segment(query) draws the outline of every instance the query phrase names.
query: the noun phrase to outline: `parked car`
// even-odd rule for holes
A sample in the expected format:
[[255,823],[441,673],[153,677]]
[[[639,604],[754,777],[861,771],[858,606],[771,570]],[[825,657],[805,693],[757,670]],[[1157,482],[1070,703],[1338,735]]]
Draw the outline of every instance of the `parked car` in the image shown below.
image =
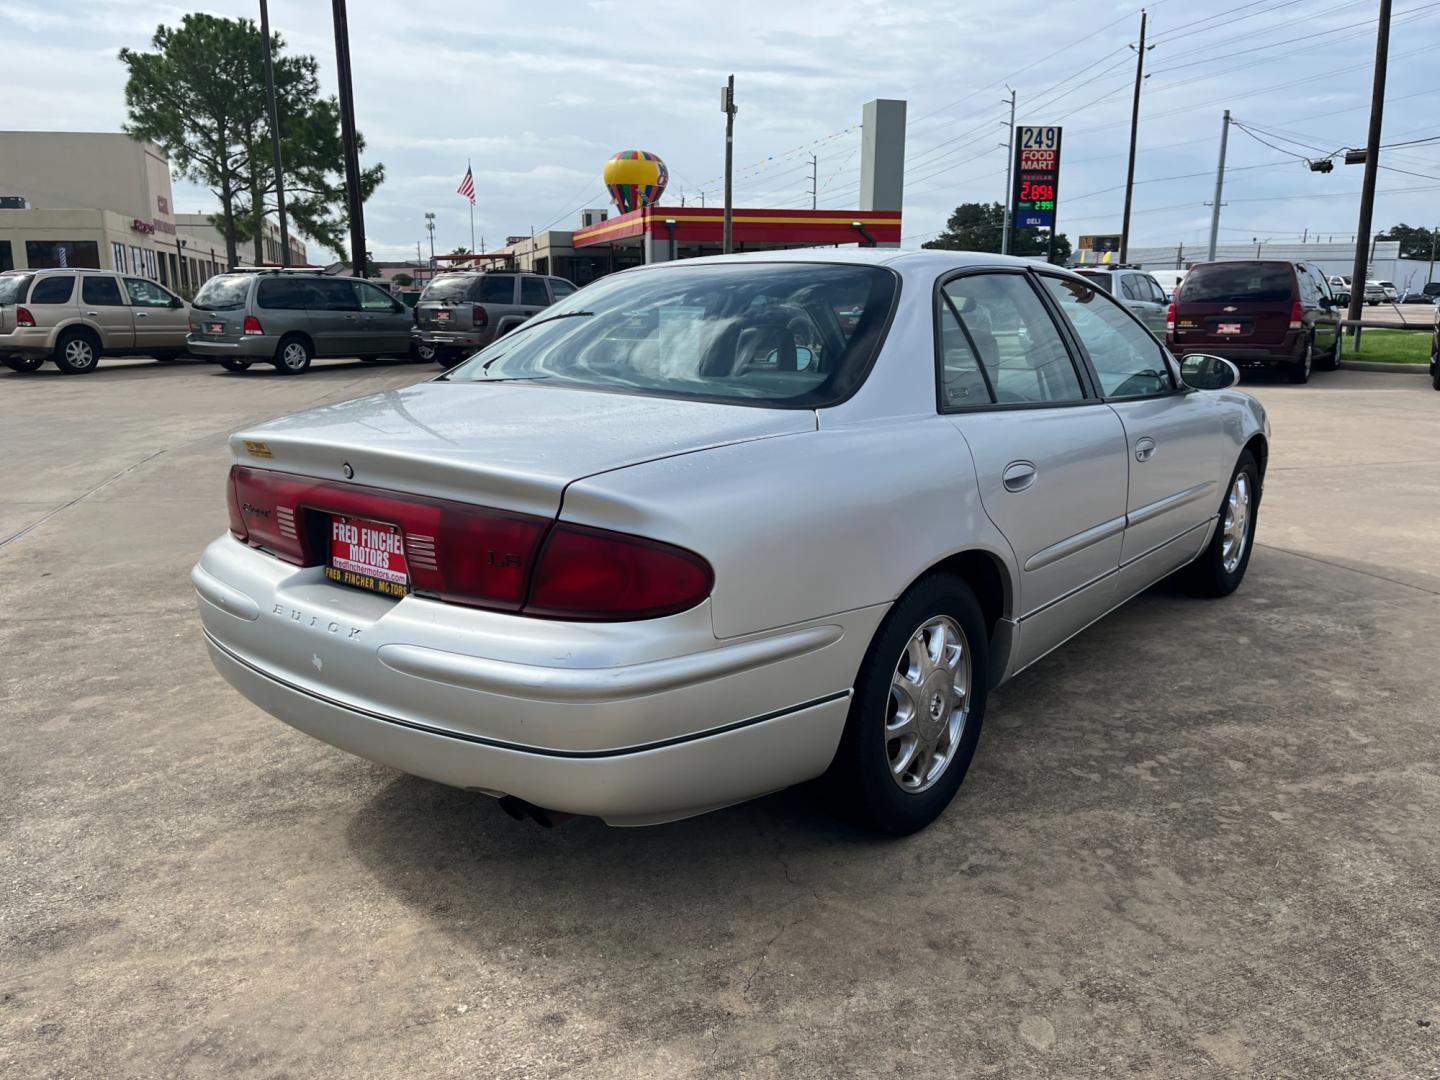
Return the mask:
[[1435,302],[1440,303],[1440,282],[1427,282],[1420,291],[1427,295],[1437,298]]
[[1113,296],[1159,338],[1163,338],[1166,328],[1166,307],[1168,300],[1163,288],[1149,272],[1129,267],[1114,268],[1102,267],[1091,267],[1078,270],[1081,275]]
[[576,291],[576,286],[563,278],[513,271],[463,271],[439,275],[427,285],[415,307],[415,335],[419,345],[433,348],[437,360],[447,368],[486,345],[546,307]]
[[1367,280],[1364,284],[1364,302],[1369,306],[1376,306],[1387,301],[1387,296],[1384,287],[1379,281]]
[[103,356],[145,355],[169,361],[185,354],[188,310],[183,300],[155,282],[112,271],[89,269],[47,269],[9,273],[0,277],[0,356],[7,367],[20,372],[36,371],[49,358],[65,374],[91,373]]
[[1333,301],[1327,279],[1309,264],[1269,260],[1239,260],[1196,264],[1189,272],[1169,311],[1167,340],[1176,356],[1198,353],[1218,355],[1244,366],[1284,365],[1293,383],[1308,382],[1313,368],[1332,369],[1338,365],[1340,307]]
[[229,530],[206,549],[192,575],[210,655],[222,675],[259,706],[317,739],[427,778],[502,798],[507,809],[546,820],[578,813],[632,826],[688,816],[822,776],[848,814],[892,834],[921,829],[948,805],[972,760],[990,691],[1141,590],[1178,570],[1204,595],[1230,594],[1246,575],[1270,446],[1262,406],[1232,387],[1240,373],[1223,358],[1190,356],[1180,366],[1129,311],[1077,273],[1013,258],[961,252],[823,249],[695,259],[637,268],[603,278],[435,380],[253,426],[230,438]]
[[1401,298],[1400,303],[1405,304],[1414,304],[1435,305],[1440,298],[1435,295],[1421,292],[1411,292],[1406,294]]
[[195,298],[189,346],[195,355],[217,360],[227,370],[240,373],[256,363],[271,363],[281,374],[302,374],[316,357],[357,357],[363,361],[412,356],[410,311],[399,301],[367,281],[306,271],[257,270],[226,273],[208,279]]
[[1394,303],[1398,302],[1399,294],[1393,282],[1385,281],[1378,281],[1377,283],[1381,288],[1383,296],[1383,302]]

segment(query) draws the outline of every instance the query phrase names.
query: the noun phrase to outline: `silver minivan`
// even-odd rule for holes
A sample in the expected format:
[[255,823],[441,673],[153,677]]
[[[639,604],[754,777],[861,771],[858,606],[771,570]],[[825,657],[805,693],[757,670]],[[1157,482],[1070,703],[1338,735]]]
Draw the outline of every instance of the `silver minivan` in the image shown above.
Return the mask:
[[217,360],[228,371],[242,372],[255,363],[270,363],[283,375],[306,372],[315,357],[355,357],[364,361],[412,355],[410,313],[403,304],[369,282],[352,278],[293,271],[261,270],[226,273],[209,279],[194,299],[189,347],[194,355]]
[[436,359],[447,368],[482,348],[549,305],[576,291],[576,286],[566,279],[527,272],[505,271],[463,271],[438,275],[425,289],[414,308],[416,344],[434,349]]
[[1086,267],[1076,271],[1111,295],[1133,314],[1158,338],[1163,339],[1166,332],[1166,314],[1169,301],[1163,288],[1150,273],[1139,269],[1127,267],[1108,268]]

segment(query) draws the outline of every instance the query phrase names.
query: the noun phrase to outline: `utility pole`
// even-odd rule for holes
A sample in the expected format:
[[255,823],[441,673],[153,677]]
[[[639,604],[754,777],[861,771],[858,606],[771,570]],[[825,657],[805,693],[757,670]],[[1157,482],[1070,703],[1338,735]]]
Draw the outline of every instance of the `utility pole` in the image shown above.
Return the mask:
[[1009,104],[1009,119],[1007,131],[1007,141],[1004,145],[1007,151],[1006,185],[1004,198],[1002,220],[1001,254],[1009,254],[1013,221],[1012,199],[1013,193],[1014,136],[1015,126],[1016,92],[1007,86],[1010,91],[1009,99],[1001,99],[1001,104]]
[[734,99],[735,78],[733,74],[728,77],[727,85],[722,88],[722,110],[726,116],[726,128],[724,178],[723,237],[722,253],[729,254],[733,249],[733,213],[732,190],[734,117],[738,111]]
[[280,239],[280,265],[285,268],[290,265],[287,215],[285,201],[280,133],[279,129],[274,77],[272,40],[269,25],[267,0],[259,0],[262,36],[264,43],[264,60],[268,114],[271,134]]
[[426,220],[426,229],[429,235],[430,255],[430,267],[433,271],[435,264],[434,235],[435,235],[435,221],[436,215],[432,212],[426,212],[424,216]]
[[[1380,0],[1376,42],[1371,110],[1358,223],[1348,319],[1357,322],[1361,316],[1364,297],[1364,283],[1367,278],[1367,247],[1371,230],[1382,126],[1388,54],[1388,44],[1391,16],[1391,0]],[[1360,330],[1358,326],[1353,328],[1355,350],[1359,347]]]
[[332,0],[332,14],[336,46],[337,70],[346,184],[347,206],[350,230],[353,271],[356,277],[366,277],[366,249],[362,198],[360,188],[360,172],[354,115],[353,92],[346,0]]
[[1437,244],[1437,240],[1440,240],[1440,225],[1437,225],[1432,231],[1432,240],[1429,264],[1429,269],[1427,273],[1426,284],[1430,283],[1434,278],[1434,269],[1436,258]]
[[817,209],[818,187],[818,157],[814,153],[810,154],[812,170],[811,171],[811,185],[809,191],[811,198],[811,210]]
[[1147,20],[1147,12],[1142,8],[1137,58],[1137,65],[1132,107],[1132,115],[1126,185],[1125,190],[1119,260],[1122,264],[1127,262],[1133,191],[1135,163],[1141,90],[1144,77],[1143,73]]
[[1207,259],[1212,262],[1216,259],[1220,214],[1222,199],[1228,137],[1228,129],[1231,122],[1229,109],[1223,114],[1218,166],[1212,213]]

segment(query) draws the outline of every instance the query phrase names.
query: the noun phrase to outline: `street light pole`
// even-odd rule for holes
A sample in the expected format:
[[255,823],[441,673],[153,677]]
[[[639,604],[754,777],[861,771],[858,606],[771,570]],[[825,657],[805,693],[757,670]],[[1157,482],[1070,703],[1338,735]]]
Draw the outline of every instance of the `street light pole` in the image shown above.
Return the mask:
[[280,241],[280,265],[287,268],[290,264],[288,238],[288,228],[284,189],[282,158],[273,64],[273,45],[269,25],[267,0],[259,0],[264,48],[267,105],[271,136]]
[[733,74],[728,77],[727,85],[722,90],[722,109],[726,115],[725,163],[722,254],[730,254],[733,249],[733,213],[732,190],[734,117],[738,110],[734,101],[734,89],[735,79]]
[[354,115],[353,90],[346,6],[346,0],[332,0],[332,12],[336,49],[337,68],[347,200],[353,271],[358,278],[366,275],[366,255],[363,204],[360,188],[361,178]]
[[[1382,125],[1388,54],[1388,44],[1391,16],[1391,0],[1380,0],[1373,79],[1371,111],[1367,142],[1364,176],[1361,195],[1348,320],[1359,321],[1364,299],[1364,284],[1368,276],[1367,251],[1372,222]],[[1359,345],[1360,327],[1352,327],[1356,350]]]

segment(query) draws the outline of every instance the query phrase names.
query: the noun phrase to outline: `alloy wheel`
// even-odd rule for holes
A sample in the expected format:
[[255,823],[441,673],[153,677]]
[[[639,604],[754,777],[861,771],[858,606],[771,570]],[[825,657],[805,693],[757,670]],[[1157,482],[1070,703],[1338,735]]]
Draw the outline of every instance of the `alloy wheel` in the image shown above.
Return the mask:
[[87,369],[93,365],[96,359],[93,347],[86,339],[76,337],[65,344],[64,353],[66,359],[72,367],[78,370]]
[[293,371],[301,370],[305,366],[306,354],[304,347],[298,343],[292,342],[286,346],[282,353],[282,363],[289,369]]
[[1227,574],[1234,573],[1241,561],[1247,545],[1252,503],[1251,481],[1248,474],[1242,471],[1236,474],[1226,501],[1223,520],[1223,534],[1221,554],[1222,567]]
[[971,667],[969,644],[958,624],[948,616],[936,616],[923,623],[911,636],[896,665],[887,706],[884,742],[891,778],[906,794],[918,794],[932,787],[948,769],[961,742],[970,709]]

